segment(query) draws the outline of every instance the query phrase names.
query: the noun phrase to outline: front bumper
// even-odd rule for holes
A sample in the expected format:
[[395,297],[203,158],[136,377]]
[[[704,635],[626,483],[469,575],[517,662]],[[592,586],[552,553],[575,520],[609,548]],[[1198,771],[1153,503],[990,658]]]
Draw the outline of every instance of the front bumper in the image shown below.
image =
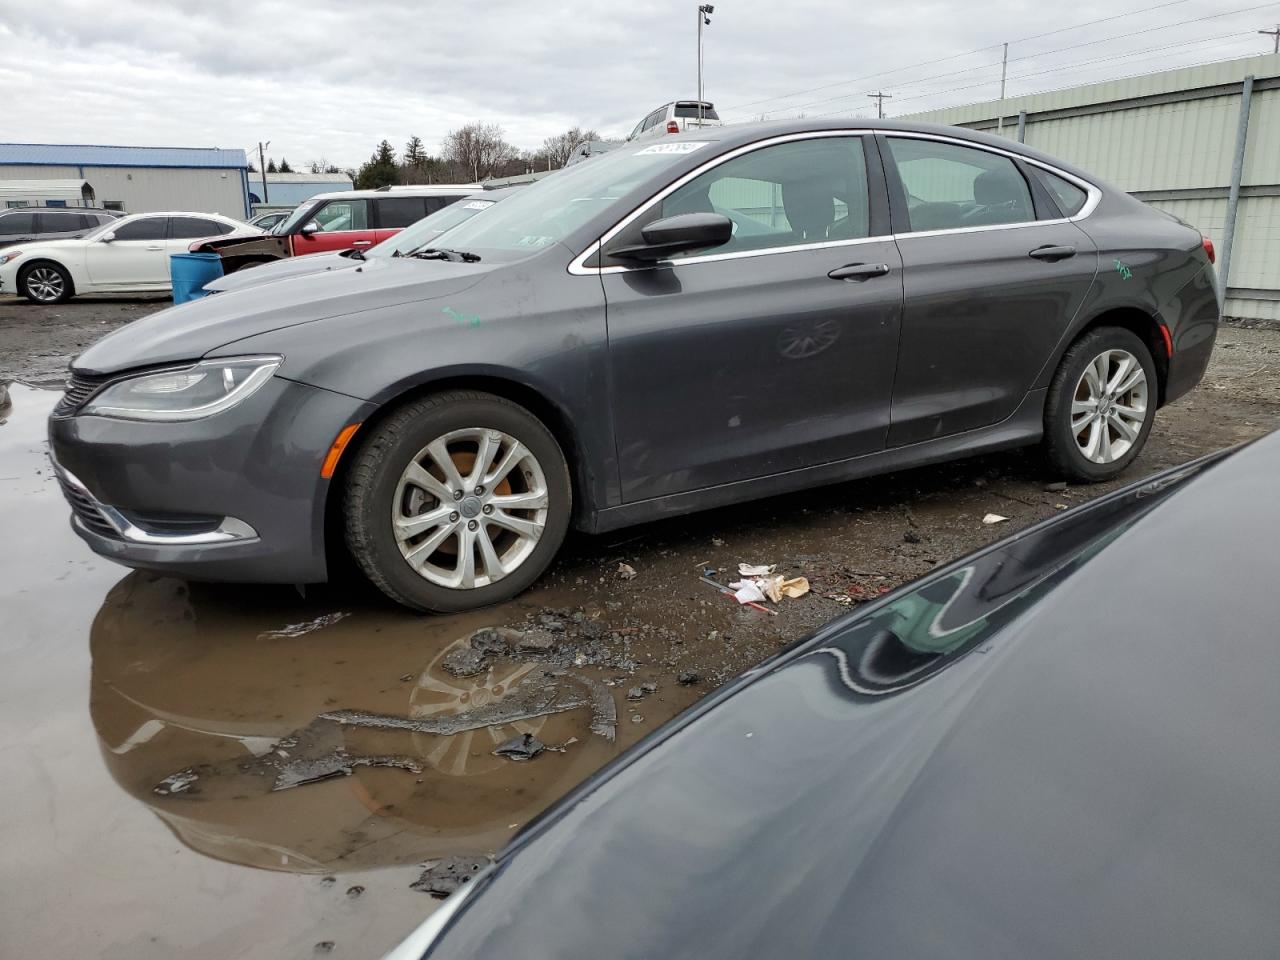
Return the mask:
[[275,377],[239,406],[202,420],[179,423],[140,422],[85,415],[53,415],[49,421],[50,451],[63,491],[72,507],[72,528],[97,553],[122,564],[198,580],[297,583],[318,582],[327,579],[324,521],[329,482],[320,477],[321,464],[335,436],[346,424],[360,421],[365,401]]

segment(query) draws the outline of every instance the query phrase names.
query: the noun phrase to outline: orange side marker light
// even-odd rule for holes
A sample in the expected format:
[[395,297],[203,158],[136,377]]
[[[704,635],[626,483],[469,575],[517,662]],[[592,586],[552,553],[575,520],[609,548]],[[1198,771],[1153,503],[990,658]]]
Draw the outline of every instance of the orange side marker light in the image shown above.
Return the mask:
[[1160,323],[1159,328],[1161,333],[1162,333],[1166,349],[1166,354],[1168,358],[1171,358],[1174,352],[1172,340],[1170,332],[1166,326]]
[[348,444],[361,425],[360,423],[354,423],[346,426],[341,430],[333,442],[323,462],[320,474],[322,478],[328,479],[332,478],[342,454]]

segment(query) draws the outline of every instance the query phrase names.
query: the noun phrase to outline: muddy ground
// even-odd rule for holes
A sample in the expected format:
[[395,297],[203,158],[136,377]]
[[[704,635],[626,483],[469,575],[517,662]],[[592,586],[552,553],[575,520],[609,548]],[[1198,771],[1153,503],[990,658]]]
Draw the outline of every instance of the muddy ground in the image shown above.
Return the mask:
[[[412,887],[424,861],[447,855],[490,855],[552,800],[712,688],[856,604],[1001,536],[1118,486],[1047,490],[1053,481],[1033,454],[1015,452],[841,485],[594,537],[574,536],[545,581],[511,604],[459,617],[419,617],[400,611],[360,585],[307,589],[197,585],[128,571],[92,556],[73,535],[43,452],[43,421],[57,393],[18,386],[0,432],[0,506],[8,534],[0,558],[0,747],[5,759],[0,955],[148,957],[376,957],[428,913],[435,901]],[[1202,388],[1163,412],[1130,480],[1280,427],[1280,332],[1226,327]],[[103,298],[42,309],[0,298],[0,381],[57,382],[69,357],[105,331],[164,304]],[[739,607],[697,579],[705,569],[726,580],[739,562],[768,563],[811,580],[811,595],[780,603],[776,617]],[[493,755],[499,745],[527,734],[553,748],[524,763]],[[472,643],[476,632],[493,626],[510,631]],[[984,526],[987,512],[1010,519]]]

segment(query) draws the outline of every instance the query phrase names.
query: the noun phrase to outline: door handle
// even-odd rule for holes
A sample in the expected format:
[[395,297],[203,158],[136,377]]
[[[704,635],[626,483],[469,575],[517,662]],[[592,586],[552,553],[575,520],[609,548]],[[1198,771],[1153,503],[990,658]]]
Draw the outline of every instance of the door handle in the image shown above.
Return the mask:
[[352,247],[361,246],[370,246],[373,242],[370,240],[356,240],[352,242]]
[[829,278],[854,282],[862,282],[868,279],[885,275],[891,271],[887,264],[875,264],[857,263],[843,266],[832,270],[827,274]]
[[1045,245],[1029,251],[1028,256],[1035,259],[1054,262],[1072,257],[1076,254],[1076,247],[1068,245]]
[[165,248],[161,245],[156,245],[154,246],[148,246],[145,248],[149,251],[160,251]]

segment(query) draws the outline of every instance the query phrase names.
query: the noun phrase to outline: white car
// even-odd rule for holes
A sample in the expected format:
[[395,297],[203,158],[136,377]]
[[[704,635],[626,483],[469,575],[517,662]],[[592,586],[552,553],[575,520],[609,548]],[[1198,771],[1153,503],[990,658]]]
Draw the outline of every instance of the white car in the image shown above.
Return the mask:
[[215,236],[258,235],[263,230],[218,214],[183,212],[155,212],[117,218],[80,238],[18,244],[0,250],[0,293],[19,293],[35,303],[59,303],[77,294],[116,292],[163,292],[171,289],[169,255],[188,252],[193,240]]
[[707,127],[718,127],[724,125],[718,116],[712,103],[688,100],[670,102],[654,110],[639,122],[628,137],[627,141],[662,137],[666,135],[683,133]]

